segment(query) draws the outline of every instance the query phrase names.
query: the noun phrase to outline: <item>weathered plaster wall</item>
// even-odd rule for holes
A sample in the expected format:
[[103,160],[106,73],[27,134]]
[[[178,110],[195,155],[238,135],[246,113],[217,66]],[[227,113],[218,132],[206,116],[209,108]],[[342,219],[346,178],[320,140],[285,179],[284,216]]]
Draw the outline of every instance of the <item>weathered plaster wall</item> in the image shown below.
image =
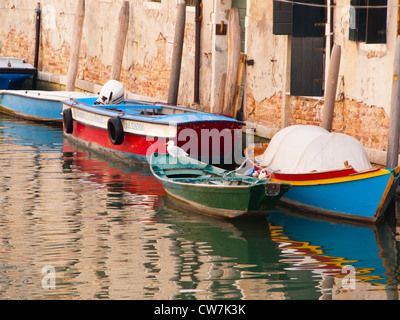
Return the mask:
[[[348,40],[349,26],[349,0],[338,0],[336,6],[333,17],[334,33],[334,44],[340,45],[342,50],[338,89],[332,130],[349,134],[360,140],[366,148],[377,150],[386,150],[390,108],[391,104],[391,92],[397,23],[397,2],[389,0],[387,28],[387,44],[367,44]],[[286,95],[285,92],[289,92],[290,74],[290,36],[276,36],[272,34],[272,1],[264,1],[248,0],[248,15],[246,52],[249,59],[255,59],[255,65],[246,67],[246,113],[249,126],[255,128],[258,134],[271,138],[283,125],[298,124],[307,124],[320,125],[322,120],[323,104],[321,97],[302,97]]]
[[[143,0],[130,0],[130,12],[129,29],[124,53],[123,68],[121,79],[126,89],[134,93],[155,98],[159,100],[166,100],[168,92],[177,4],[177,0],[164,0],[160,3]],[[102,85],[110,78],[119,14],[123,0],[86,0],[85,17],[81,46],[78,79]],[[63,82],[67,73],[69,60],[73,24],[77,1],[69,0],[41,0],[42,16],[41,41],[39,71],[50,74],[52,79],[58,78]],[[0,18],[2,22],[0,33],[1,56],[20,56],[33,64],[34,57],[35,17],[36,2],[25,0],[10,0],[0,5]],[[187,6],[186,24],[181,77],[178,103],[189,106],[193,101],[193,91],[195,36],[194,7]],[[210,84],[210,70],[209,56],[203,54],[201,64],[203,69],[201,82]],[[208,40],[211,36],[207,27],[202,32],[203,43],[207,44]],[[201,93],[207,100],[210,96],[210,87],[206,85]],[[204,25],[209,24],[210,16],[204,15]],[[206,53],[212,50],[208,47]]]
[[344,93],[347,98],[372,106],[383,107],[388,115],[390,112],[391,86],[393,71],[393,65],[395,50],[395,44],[397,32],[397,1],[389,0],[388,3],[387,28],[387,44],[367,44],[362,42],[348,41],[349,19],[350,6],[347,0],[339,0],[337,4],[334,17],[334,42],[342,47],[342,54],[340,74],[344,82]]

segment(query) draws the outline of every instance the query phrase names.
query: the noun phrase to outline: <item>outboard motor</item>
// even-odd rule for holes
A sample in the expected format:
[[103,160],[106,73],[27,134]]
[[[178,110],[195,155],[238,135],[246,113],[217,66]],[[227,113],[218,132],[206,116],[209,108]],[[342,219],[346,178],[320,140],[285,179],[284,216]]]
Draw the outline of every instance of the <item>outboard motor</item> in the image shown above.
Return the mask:
[[114,80],[109,80],[103,87],[101,91],[100,92],[99,97],[94,104],[99,105],[113,105],[122,103],[124,100],[124,88],[122,84],[118,81]]

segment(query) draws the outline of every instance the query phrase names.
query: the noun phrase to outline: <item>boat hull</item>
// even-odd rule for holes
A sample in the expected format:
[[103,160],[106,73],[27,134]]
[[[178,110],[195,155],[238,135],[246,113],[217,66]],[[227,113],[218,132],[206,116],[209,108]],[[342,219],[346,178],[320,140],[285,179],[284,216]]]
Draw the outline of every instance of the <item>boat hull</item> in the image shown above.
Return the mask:
[[25,80],[32,77],[37,72],[36,68],[22,59],[16,58],[12,58],[2,57],[0,60],[0,89],[4,90],[9,89],[19,89],[24,81]]
[[15,58],[2,57],[0,60],[0,89],[16,89],[20,88],[24,80],[33,77],[33,75],[37,73],[37,70],[31,65],[24,60],[23,59]]
[[265,186],[263,185],[247,189],[233,189],[228,192],[221,188],[206,186],[202,188],[198,186],[181,186],[166,182],[161,182],[165,190],[171,201],[175,204],[193,211],[208,215],[218,216],[226,218],[235,218],[245,216],[264,216],[268,214],[268,210],[274,209],[279,201],[281,194],[270,198],[265,198]]
[[[305,211],[326,216],[354,221],[370,222],[375,223],[381,219],[393,198],[398,184],[399,168],[391,169],[374,168],[358,172],[349,166],[348,168],[323,172],[318,172],[299,174],[295,174],[279,172],[269,172],[270,177],[270,181],[288,183],[292,185],[291,189],[281,198],[281,202],[286,205]],[[250,159],[251,164],[259,170],[263,169]],[[253,152],[245,151],[248,156]]]
[[[167,153],[165,143],[170,140],[175,140],[178,146],[185,148],[191,157],[207,159],[214,163],[221,163],[227,156],[232,156],[235,144],[241,140],[242,130],[242,123],[235,120],[229,121],[214,121],[210,120],[204,121],[188,121],[182,116],[173,117],[170,121],[160,119],[135,116],[127,116],[121,111],[112,111],[90,106],[84,106],[64,101],[64,110],[71,109],[72,125],[72,132],[68,133],[64,122],[65,136],[75,141],[97,150],[114,154],[123,159],[138,161],[148,161],[150,156],[155,152],[162,154]],[[121,143],[117,144],[110,139],[109,119],[120,118],[123,131],[123,138]],[[204,136],[204,131],[212,133]],[[214,133],[223,133],[221,136]]]
[[76,98],[91,95],[80,92],[60,92],[13,90],[0,91],[0,112],[8,114],[20,118],[41,122],[52,122],[62,124],[62,112],[63,106],[62,101],[74,97]]
[[186,209],[204,214],[228,218],[235,218],[243,216],[264,216],[268,214],[268,210],[274,209],[283,195],[289,190],[290,185],[259,180],[255,178],[230,173],[217,167],[208,166],[202,168],[196,165],[196,160],[187,158],[178,161],[177,165],[164,165],[170,163],[171,158],[167,155],[153,155],[150,160],[150,168],[153,174],[160,182],[163,186],[171,202]]
[[356,221],[377,222],[383,215],[393,197],[397,185],[396,174],[391,170],[383,169],[369,173],[339,178],[332,182],[326,181],[316,181],[312,180],[303,184],[289,180],[270,179],[273,181],[292,183],[292,188],[284,196],[281,200],[284,204],[315,213],[333,217]]

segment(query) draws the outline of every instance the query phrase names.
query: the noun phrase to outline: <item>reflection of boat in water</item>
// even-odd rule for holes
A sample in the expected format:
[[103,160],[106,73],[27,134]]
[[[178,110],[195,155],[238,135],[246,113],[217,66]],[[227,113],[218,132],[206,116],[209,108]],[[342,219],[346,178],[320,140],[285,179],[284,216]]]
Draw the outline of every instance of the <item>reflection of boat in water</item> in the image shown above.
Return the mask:
[[46,148],[50,150],[62,150],[63,133],[58,128],[41,124],[26,121],[13,118],[7,115],[0,115],[0,126],[1,138],[6,140],[8,142],[35,148]]
[[[181,287],[185,289],[179,298],[187,299],[189,294],[198,299],[224,297],[223,292],[236,299],[344,299],[391,299],[389,290],[376,290],[389,288],[397,283],[395,272],[398,264],[395,244],[388,226],[383,222],[378,226],[367,224],[337,224],[329,220],[312,220],[294,211],[279,208],[271,213],[268,219],[221,220],[216,218],[191,214],[168,202],[168,198],[164,197],[164,206],[157,210],[157,218],[161,222],[169,224],[174,233],[171,237],[176,245],[172,249],[176,256],[176,280]],[[348,279],[354,269],[355,290],[344,290],[343,279]]]
[[[94,153],[75,145],[71,145],[69,142],[64,140],[63,149],[64,170],[78,169],[82,173],[79,178],[94,184],[100,185],[97,189],[107,189],[110,198],[109,204],[116,207],[121,206],[126,206],[139,207],[144,206],[157,207],[159,198],[165,194],[162,187],[149,171],[143,168],[128,166],[122,163],[117,162],[113,162],[105,158],[103,159],[100,154]],[[116,201],[110,201],[111,197]]]
[[328,277],[336,278],[336,286],[340,286],[343,279],[349,279],[349,275],[353,275],[356,283],[367,283],[371,285],[389,285],[396,281],[392,274],[396,269],[397,261],[394,260],[397,255],[392,231],[386,222],[378,225],[362,224],[338,224],[328,220],[321,220],[313,219],[296,211],[286,210],[282,212],[274,212],[269,217],[271,236],[272,240],[276,242],[280,252],[280,262],[286,264],[288,272],[310,270],[316,279],[320,278],[322,280]]

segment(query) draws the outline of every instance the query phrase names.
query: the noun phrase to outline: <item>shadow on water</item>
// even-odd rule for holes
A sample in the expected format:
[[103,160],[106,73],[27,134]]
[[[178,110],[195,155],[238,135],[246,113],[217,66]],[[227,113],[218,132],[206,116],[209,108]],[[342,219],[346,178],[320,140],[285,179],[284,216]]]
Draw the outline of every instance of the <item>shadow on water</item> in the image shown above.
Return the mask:
[[[64,140],[60,130],[0,116],[0,202],[2,209],[0,213],[0,299],[262,299],[386,299],[398,299],[397,288],[399,276],[398,247],[390,222],[384,221],[377,226],[353,225],[331,220],[322,220],[281,206],[272,211],[268,218],[226,220],[195,214],[173,206],[168,200],[162,187],[146,168],[128,165],[71,144]],[[44,266],[53,266],[55,271],[55,286],[53,290],[43,288]]]

